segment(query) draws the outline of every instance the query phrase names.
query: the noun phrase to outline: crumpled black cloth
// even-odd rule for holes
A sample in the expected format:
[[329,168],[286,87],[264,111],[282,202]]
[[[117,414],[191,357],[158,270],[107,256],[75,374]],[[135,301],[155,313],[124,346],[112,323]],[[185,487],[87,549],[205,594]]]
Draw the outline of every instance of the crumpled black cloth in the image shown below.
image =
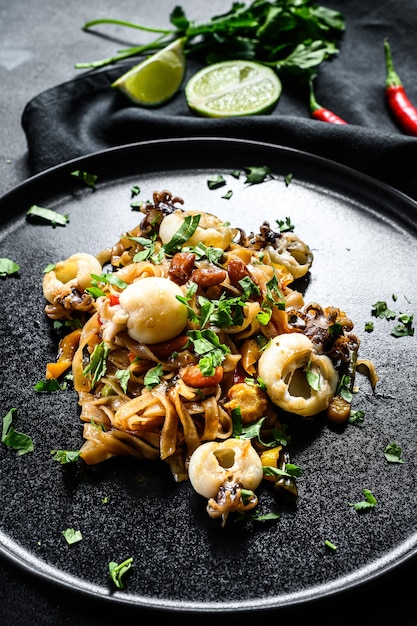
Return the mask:
[[[101,70],[83,72],[73,80],[53,87],[37,96],[26,105],[21,122],[27,138],[30,168],[35,173],[70,159],[126,143],[164,138],[201,136],[244,138],[295,148],[333,160],[372,176],[417,199],[417,137],[405,136],[387,109],[384,92],[385,82],[384,38],[388,36],[394,59],[394,64],[411,100],[417,104],[415,29],[417,25],[417,4],[411,1],[382,0],[376,4],[359,0],[330,0],[325,5],[342,12],[346,20],[346,30],[341,40],[339,56],[321,65],[316,82],[316,99],[322,105],[332,110],[347,121],[347,125],[335,125],[311,119],[307,91],[284,81],[282,96],[274,112],[269,115],[220,119],[199,118],[188,110],[183,91],[163,107],[152,109],[138,108],[110,86],[115,79],[139,60],[133,59]],[[186,80],[201,66],[189,59]]]

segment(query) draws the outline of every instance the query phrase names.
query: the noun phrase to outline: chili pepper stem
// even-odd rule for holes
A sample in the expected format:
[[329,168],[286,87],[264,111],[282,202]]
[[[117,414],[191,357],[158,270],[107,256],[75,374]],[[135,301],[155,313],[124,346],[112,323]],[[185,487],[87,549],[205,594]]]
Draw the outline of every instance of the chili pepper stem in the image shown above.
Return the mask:
[[396,72],[394,68],[392,56],[388,38],[385,38],[384,42],[384,46],[386,67],[386,74],[387,72],[386,81],[386,87],[402,87],[402,83],[400,78]]
[[311,113],[313,113],[318,110],[322,108],[317,102],[315,98],[313,85],[313,81],[311,80],[309,81],[310,101],[310,109]]

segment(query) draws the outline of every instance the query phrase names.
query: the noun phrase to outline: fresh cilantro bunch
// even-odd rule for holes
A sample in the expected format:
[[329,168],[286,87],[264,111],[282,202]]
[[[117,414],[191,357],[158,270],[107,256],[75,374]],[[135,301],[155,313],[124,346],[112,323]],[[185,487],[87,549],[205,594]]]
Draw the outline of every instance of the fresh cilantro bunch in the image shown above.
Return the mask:
[[322,62],[339,52],[338,43],[345,28],[344,16],[339,12],[317,4],[311,0],[255,0],[250,3],[234,2],[229,10],[222,15],[214,16],[206,23],[196,23],[188,19],[183,8],[177,5],[170,14],[170,19],[173,29],[158,29],[128,21],[108,18],[98,19],[87,22],[83,27],[85,31],[95,26],[109,24],[155,33],[157,37],[149,43],[124,49],[107,58],[87,63],[77,63],[75,67],[80,69],[101,67],[133,56],[155,53],[179,38],[186,38],[185,52],[188,57],[198,58],[207,64],[232,59],[241,59],[262,62],[278,71],[285,70],[294,75],[303,76],[316,70]]

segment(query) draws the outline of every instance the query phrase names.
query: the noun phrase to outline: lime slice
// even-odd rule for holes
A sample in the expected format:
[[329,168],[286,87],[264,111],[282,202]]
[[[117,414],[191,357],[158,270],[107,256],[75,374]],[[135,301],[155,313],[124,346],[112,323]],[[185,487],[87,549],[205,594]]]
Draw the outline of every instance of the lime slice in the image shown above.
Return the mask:
[[174,96],[181,86],[185,74],[186,64],[184,49],[185,38],[176,40],[164,48],[153,54],[118,78],[111,86],[123,92],[133,103],[146,107],[160,106]]
[[190,109],[201,116],[210,117],[224,117],[254,115],[271,112],[277,103],[282,91],[281,82],[274,70],[257,62],[242,60],[230,60],[213,64],[205,67],[191,77],[185,88],[185,96]]

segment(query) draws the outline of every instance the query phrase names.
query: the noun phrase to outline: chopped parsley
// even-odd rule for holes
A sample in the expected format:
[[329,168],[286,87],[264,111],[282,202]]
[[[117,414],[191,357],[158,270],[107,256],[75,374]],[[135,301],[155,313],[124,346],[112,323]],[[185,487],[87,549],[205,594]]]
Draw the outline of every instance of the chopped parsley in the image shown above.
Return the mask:
[[80,451],[75,451],[65,450],[59,449],[61,450],[52,450],[51,452],[53,460],[58,462],[63,465],[69,464],[77,461],[80,455]]
[[226,181],[224,177],[221,175],[212,175],[208,178],[207,183],[210,190],[214,190],[223,186],[226,185]]
[[82,540],[82,533],[79,531],[77,531],[72,528],[69,528],[63,531],[62,530],[62,534],[69,545],[71,545],[78,542]]
[[246,176],[245,183],[251,185],[258,184],[263,182],[270,177],[272,180],[273,176],[271,170],[268,166],[251,166],[249,167],[245,167],[244,169]]
[[5,277],[15,274],[19,271],[20,267],[18,264],[11,260],[7,258],[0,258],[0,277],[4,278]]
[[36,222],[46,223],[50,224],[54,229],[57,225],[61,226],[65,226],[69,221],[69,215],[63,215],[51,209],[46,208],[36,205],[32,205],[28,210],[26,214],[27,218],[31,219]]
[[28,435],[15,430],[12,424],[13,416],[16,412],[18,408],[11,408],[9,412],[3,417],[3,421],[1,442],[5,445],[17,451],[19,455],[22,455],[31,452],[33,452],[34,448],[32,440]]
[[330,540],[326,539],[324,542],[324,545],[328,548],[333,552],[334,552],[337,550],[337,546],[332,542]]
[[115,585],[118,589],[124,589],[124,584],[122,578],[131,568],[133,564],[133,557],[131,557],[119,564],[113,561],[108,564],[110,576],[113,581]]
[[395,463],[404,464],[404,460],[401,458],[402,450],[401,446],[395,442],[390,442],[384,450],[384,454],[387,461],[391,463]]
[[100,344],[96,345],[90,357],[90,363],[85,367],[83,371],[83,375],[91,378],[91,383],[93,389],[99,380],[104,376],[107,370],[107,357],[110,350],[109,346],[103,341]]
[[78,170],[74,170],[76,171],[71,172],[71,175],[85,183],[86,185],[94,190],[96,189],[97,175],[89,173],[89,172]]
[[370,490],[365,487],[362,491],[365,497],[365,500],[354,503],[349,503],[349,506],[353,507],[357,511],[362,511],[373,508],[377,505],[377,500]]

